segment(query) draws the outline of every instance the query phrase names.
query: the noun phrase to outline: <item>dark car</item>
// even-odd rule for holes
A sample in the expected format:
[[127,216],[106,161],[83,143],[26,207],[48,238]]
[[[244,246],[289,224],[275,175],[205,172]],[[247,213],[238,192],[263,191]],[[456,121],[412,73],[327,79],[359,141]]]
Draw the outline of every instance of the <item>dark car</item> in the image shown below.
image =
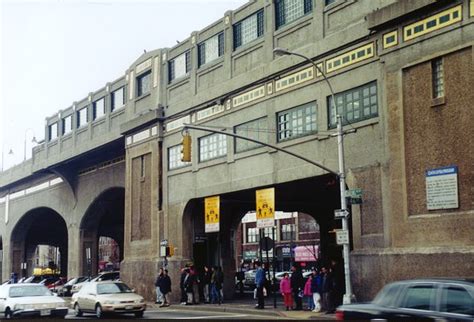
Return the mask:
[[474,321],[474,279],[420,279],[395,282],[387,285],[381,290],[372,302],[365,304],[351,304],[338,307],[336,314],[337,320],[371,320],[375,319],[394,320],[439,320]]
[[72,278],[60,288],[58,290],[58,295],[63,296],[71,296],[72,294],[71,290],[73,286],[74,285],[85,281],[89,278],[86,276],[82,276],[78,277]]

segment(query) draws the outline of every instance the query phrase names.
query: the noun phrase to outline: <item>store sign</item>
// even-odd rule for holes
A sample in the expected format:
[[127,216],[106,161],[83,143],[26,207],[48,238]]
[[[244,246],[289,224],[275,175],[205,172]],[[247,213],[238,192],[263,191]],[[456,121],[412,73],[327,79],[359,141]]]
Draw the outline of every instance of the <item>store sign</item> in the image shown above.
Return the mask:
[[209,197],[205,198],[205,232],[208,233],[215,232],[219,232],[220,210],[220,196]]
[[319,246],[315,245],[309,245],[305,246],[298,246],[294,248],[295,260],[297,262],[312,262],[317,261],[318,258]]
[[257,257],[257,251],[255,250],[251,250],[247,251],[244,251],[243,254],[243,259],[245,260],[249,260],[256,259]]
[[270,188],[266,189],[256,190],[256,210],[257,228],[275,227],[275,207],[274,192],[274,188]]
[[457,166],[452,166],[450,167],[439,168],[426,171],[426,190],[427,208],[428,210],[447,209],[459,208],[458,191],[458,170]]

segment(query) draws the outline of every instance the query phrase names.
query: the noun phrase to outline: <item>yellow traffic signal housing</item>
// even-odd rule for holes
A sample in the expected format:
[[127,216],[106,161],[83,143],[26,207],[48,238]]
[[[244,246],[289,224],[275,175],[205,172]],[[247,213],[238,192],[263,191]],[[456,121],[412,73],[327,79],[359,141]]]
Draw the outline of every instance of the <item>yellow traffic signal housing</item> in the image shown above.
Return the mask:
[[182,144],[182,156],[181,161],[184,162],[191,162],[191,144],[192,142],[191,137],[188,132],[183,135]]

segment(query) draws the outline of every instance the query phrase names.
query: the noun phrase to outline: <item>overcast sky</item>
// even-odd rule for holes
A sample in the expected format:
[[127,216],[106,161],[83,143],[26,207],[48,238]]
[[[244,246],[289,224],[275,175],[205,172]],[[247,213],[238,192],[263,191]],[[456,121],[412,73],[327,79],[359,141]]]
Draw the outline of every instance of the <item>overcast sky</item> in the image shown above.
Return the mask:
[[[185,40],[194,31],[200,30],[223,17],[226,11],[236,9],[247,2],[247,0],[45,0],[0,0],[1,37],[0,130],[0,147],[4,153],[4,169],[23,161],[25,135],[27,143],[27,158],[31,157],[32,139],[34,135],[38,141],[44,139],[45,118],[72,105],[72,101],[79,101],[108,82],[123,76],[129,65],[141,55],[144,49],[149,50],[174,46],[177,40]],[[14,155],[7,154],[11,148]]]

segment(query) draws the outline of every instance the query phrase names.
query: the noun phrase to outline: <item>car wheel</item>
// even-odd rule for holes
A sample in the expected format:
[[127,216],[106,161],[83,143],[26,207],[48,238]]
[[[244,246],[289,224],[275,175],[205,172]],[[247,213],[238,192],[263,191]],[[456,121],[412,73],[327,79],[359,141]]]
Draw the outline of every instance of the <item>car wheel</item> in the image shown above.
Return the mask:
[[13,315],[11,310],[9,309],[11,308],[6,308],[5,313],[4,312],[5,319],[12,319]]
[[103,317],[103,313],[102,308],[100,304],[97,304],[96,307],[95,314],[96,312],[96,317],[100,319],[101,318]]
[[140,312],[135,312],[134,314],[136,318],[142,318],[144,314],[144,311],[138,311]]
[[76,318],[77,317],[81,317],[83,314],[83,313],[80,308],[78,303],[75,303],[74,308]]

